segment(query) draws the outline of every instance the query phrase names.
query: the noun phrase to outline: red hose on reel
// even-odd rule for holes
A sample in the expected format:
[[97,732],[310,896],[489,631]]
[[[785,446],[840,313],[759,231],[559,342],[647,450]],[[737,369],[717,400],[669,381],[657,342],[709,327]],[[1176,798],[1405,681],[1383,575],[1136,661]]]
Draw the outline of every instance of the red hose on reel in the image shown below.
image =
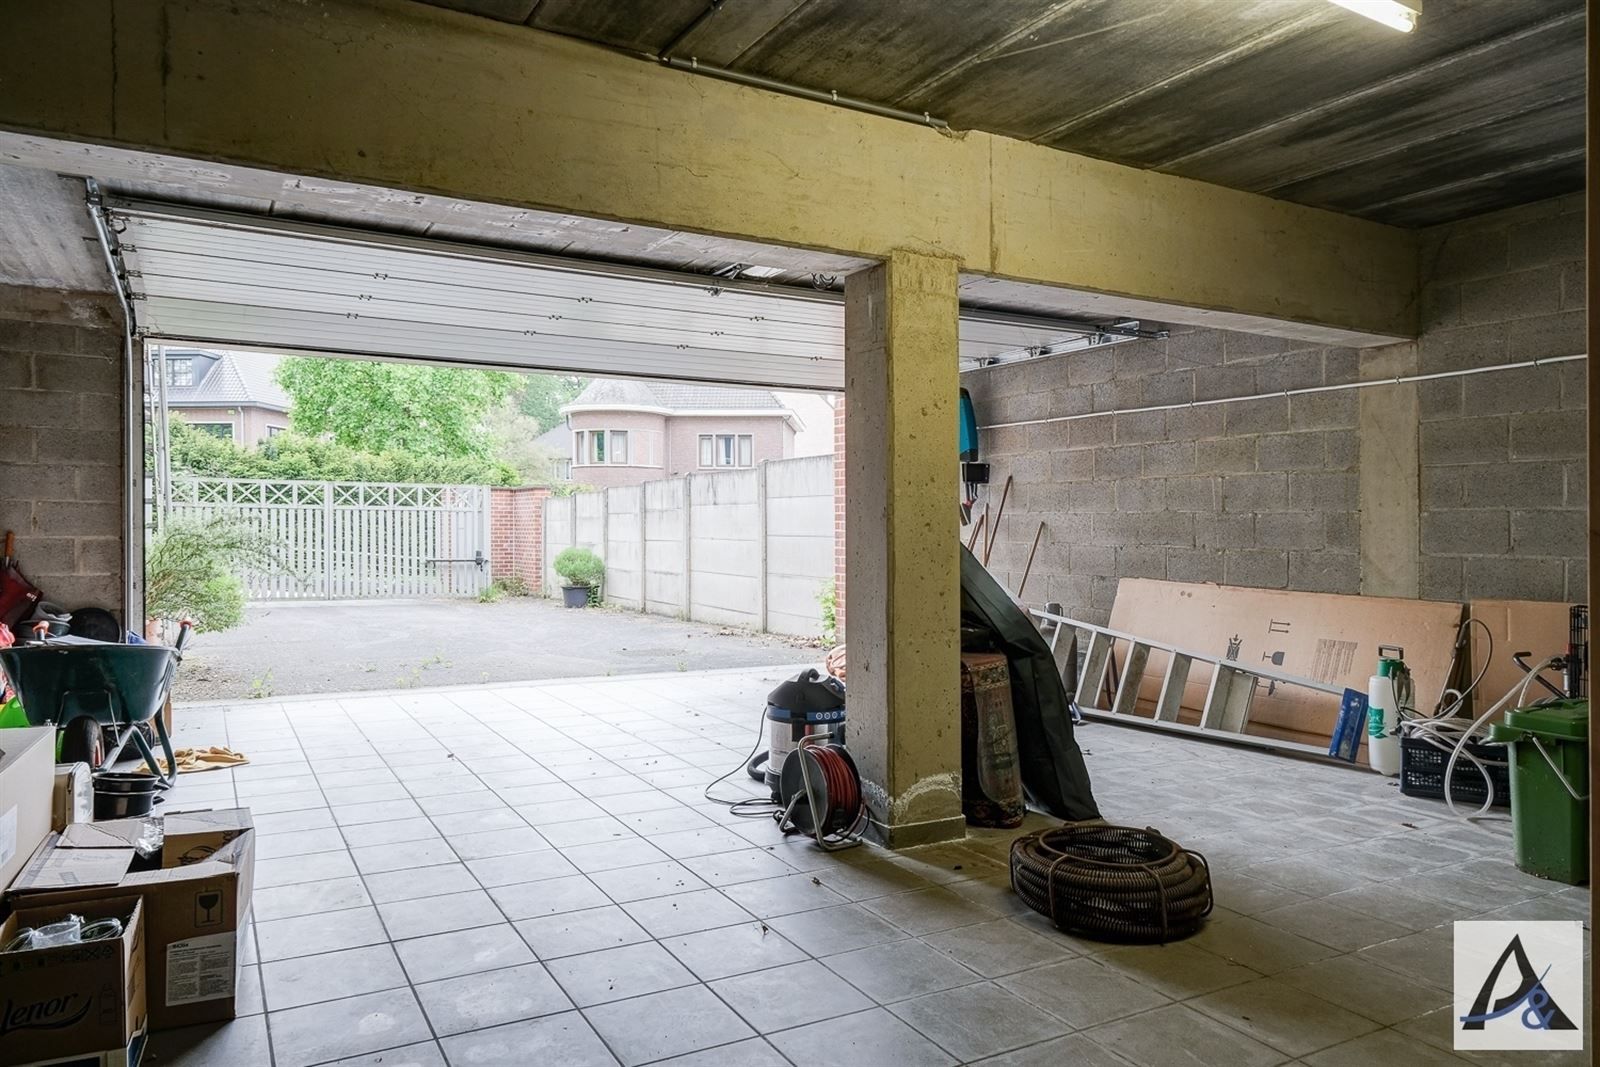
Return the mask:
[[803,743],[786,758],[780,781],[780,798],[786,814],[780,813],[779,820],[785,831],[819,835],[840,835],[853,842],[856,836],[852,834],[862,816],[863,801],[859,774],[845,747],[832,743]]
[[830,810],[820,824],[827,830],[846,829],[854,821],[860,805],[859,781],[854,770],[846,761],[839,746],[828,744],[814,747],[812,753],[823,770]]

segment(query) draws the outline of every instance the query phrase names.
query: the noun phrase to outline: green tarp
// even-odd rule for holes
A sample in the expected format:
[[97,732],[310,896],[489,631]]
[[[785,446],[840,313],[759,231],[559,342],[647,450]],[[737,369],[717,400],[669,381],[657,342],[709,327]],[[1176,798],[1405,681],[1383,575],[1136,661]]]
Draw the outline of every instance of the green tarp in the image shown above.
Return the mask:
[[963,625],[978,627],[990,633],[994,649],[1008,658],[1022,780],[1030,805],[1070,822],[1100,817],[1092,793],[1088,771],[1074,736],[1068,698],[1052,652],[1031,620],[974,556],[963,545],[961,571]]

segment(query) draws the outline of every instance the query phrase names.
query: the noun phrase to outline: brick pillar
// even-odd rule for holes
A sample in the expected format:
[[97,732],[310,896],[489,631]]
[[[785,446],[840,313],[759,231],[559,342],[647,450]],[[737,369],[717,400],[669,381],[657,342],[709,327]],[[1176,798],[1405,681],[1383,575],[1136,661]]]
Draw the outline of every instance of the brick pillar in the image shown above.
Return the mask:
[[521,577],[531,594],[541,593],[544,570],[543,551],[543,503],[551,492],[545,485],[509,488],[499,487],[491,489],[490,569],[493,578]]
[[842,643],[845,639],[846,613],[846,399],[841,393],[836,399],[834,425],[835,565],[834,569],[835,591],[835,605],[837,640]]

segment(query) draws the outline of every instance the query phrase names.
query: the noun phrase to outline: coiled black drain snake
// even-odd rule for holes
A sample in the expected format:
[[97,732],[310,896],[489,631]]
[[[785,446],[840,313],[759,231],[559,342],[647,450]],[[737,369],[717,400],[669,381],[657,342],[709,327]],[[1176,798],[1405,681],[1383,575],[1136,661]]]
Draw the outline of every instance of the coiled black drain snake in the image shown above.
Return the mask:
[[1096,824],[1058,827],[1025,835],[1012,842],[1010,860],[1012,887],[1031,908],[1049,917],[1058,929],[1105,940],[1163,942],[1196,933],[1213,906],[1208,864],[1201,854],[1183,848],[1153,830]]

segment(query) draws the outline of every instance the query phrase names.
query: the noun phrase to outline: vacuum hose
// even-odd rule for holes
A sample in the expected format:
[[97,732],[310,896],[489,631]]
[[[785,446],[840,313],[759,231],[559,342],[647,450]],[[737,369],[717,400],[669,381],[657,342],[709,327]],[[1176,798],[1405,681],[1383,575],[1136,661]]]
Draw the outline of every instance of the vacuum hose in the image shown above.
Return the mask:
[[1049,917],[1058,929],[1104,940],[1139,942],[1163,942],[1196,933],[1213,906],[1208,866],[1203,856],[1180,846],[1151,829],[1104,825],[1077,825],[1044,830],[1020,837],[1011,846],[1010,865],[1013,888],[1031,908]]

